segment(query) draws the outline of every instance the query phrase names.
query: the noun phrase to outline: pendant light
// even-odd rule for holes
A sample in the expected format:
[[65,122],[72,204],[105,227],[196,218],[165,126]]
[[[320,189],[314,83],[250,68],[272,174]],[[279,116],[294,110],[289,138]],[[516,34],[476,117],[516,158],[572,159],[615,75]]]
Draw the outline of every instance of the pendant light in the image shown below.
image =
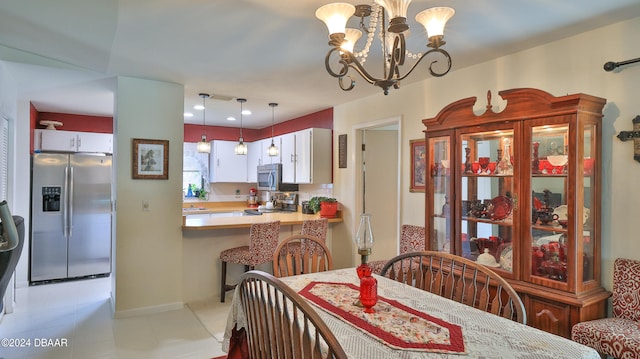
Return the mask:
[[268,149],[268,155],[274,157],[272,156],[277,156],[279,155],[279,151],[278,147],[275,146],[274,141],[274,109],[279,105],[276,103],[269,103],[269,105],[272,109],[272,131],[271,144]]
[[203,101],[203,133],[201,139],[202,140],[197,143],[197,152],[200,153],[210,153],[211,147],[210,143],[207,141],[206,134],[206,127],[205,120],[206,122],[205,111],[205,100],[210,97],[210,95],[205,93],[200,93],[199,96],[202,97]]
[[243,142],[242,129],[243,105],[246,101],[246,99],[242,98],[238,98],[237,100],[240,104],[240,133],[239,142],[236,146],[234,151],[236,155],[246,155],[247,153],[247,145]]

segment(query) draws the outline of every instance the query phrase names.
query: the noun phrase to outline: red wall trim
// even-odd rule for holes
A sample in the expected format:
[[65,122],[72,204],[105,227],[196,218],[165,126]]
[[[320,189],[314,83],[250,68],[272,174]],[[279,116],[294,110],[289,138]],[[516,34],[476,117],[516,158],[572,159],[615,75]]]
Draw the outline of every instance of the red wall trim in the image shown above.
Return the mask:
[[59,130],[72,131],[87,132],[106,133],[113,134],[113,117],[94,116],[70,114],[43,112],[37,114],[36,128],[45,128],[45,126],[40,126],[39,123],[42,120],[50,120],[62,122],[63,126],[58,127]]
[[[45,112],[39,113],[32,103],[30,107],[31,129],[30,149],[33,153],[33,129],[38,129],[46,127],[38,125],[40,120],[50,120],[62,122],[63,126],[57,128],[61,130],[72,131],[106,133],[113,133],[113,117],[92,116]],[[290,120],[275,124],[273,131],[276,136],[309,128],[324,128],[333,129],[333,107]],[[240,133],[240,129],[235,127],[209,126],[184,124],[184,142],[199,142],[204,131],[208,140],[238,140]],[[250,142],[271,137],[271,126],[260,129],[243,129],[243,136],[245,141]]]
[[[274,135],[276,136],[309,128],[324,128],[333,129],[333,108],[329,108],[318,112],[280,123],[274,125]],[[239,136],[239,128],[235,127],[207,126],[200,125],[184,124],[184,142],[199,142],[204,131],[208,140],[238,140]],[[271,126],[260,129],[243,129],[243,137],[245,141],[250,142],[271,137]]]

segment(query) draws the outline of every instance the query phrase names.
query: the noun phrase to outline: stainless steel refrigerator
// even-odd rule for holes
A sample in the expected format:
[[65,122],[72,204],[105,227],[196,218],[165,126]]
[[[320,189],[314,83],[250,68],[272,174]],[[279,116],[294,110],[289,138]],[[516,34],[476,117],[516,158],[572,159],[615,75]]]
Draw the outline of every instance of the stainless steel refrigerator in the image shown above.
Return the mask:
[[38,282],[79,278],[107,274],[111,272],[111,227],[112,213],[111,196],[112,156],[102,154],[75,154],[37,153],[32,158],[31,244],[30,249],[30,281],[33,285]]

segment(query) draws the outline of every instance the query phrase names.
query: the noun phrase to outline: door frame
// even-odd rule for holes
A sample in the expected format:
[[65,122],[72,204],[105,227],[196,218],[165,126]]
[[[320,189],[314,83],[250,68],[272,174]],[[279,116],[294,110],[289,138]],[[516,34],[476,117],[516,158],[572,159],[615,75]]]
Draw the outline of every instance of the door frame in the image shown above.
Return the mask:
[[[401,195],[402,179],[402,117],[399,115],[383,119],[357,124],[352,127],[352,135],[355,140],[355,173],[352,184],[355,191],[355,202],[352,221],[353,225],[353,237],[354,239],[358,228],[360,214],[363,213],[363,200],[364,196],[363,187],[362,149],[362,138],[364,130],[370,130],[381,127],[393,125],[397,126],[397,137],[398,135],[397,148],[398,163],[397,174],[398,178],[396,191],[396,195],[398,212],[396,216],[396,222],[398,223],[396,243],[399,243],[400,229],[400,221],[402,217],[402,199]],[[353,258],[353,263],[359,263],[360,258],[356,251],[354,251]]]

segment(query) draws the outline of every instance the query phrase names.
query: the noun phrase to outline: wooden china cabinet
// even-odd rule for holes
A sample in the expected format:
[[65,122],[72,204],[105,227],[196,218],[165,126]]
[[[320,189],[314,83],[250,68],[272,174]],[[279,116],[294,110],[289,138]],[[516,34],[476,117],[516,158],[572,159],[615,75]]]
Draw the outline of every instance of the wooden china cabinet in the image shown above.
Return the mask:
[[528,325],[565,337],[570,337],[571,327],[578,322],[605,317],[607,298],[611,295],[600,285],[601,131],[602,110],[607,100],[583,94],[555,97],[541,90],[524,88],[498,92],[506,102],[505,108],[494,111],[491,101],[491,93],[487,92],[487,104],[483,114],[474,114],[475,97],[459,100],[445,107],[436,117],[424,120],[427,160],[425,225],[427,236],[427,249],[448,252],[475,260],[482,254],[481,261],[506,278],[521,296],[526,308]]

